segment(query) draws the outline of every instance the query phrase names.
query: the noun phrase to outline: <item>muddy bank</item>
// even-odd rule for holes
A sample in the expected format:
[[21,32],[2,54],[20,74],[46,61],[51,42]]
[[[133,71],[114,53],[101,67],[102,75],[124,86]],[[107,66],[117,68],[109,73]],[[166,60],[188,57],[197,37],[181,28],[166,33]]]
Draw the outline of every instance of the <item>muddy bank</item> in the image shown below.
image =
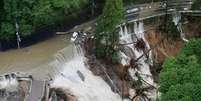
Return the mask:
[[159,81],[159,74],[162,69],[162,66],[166,58],[169,57],[175,56],[180,52],[184,45],[184,41],[181,39],[176,39],[173,41],[172,39],[166,38],[165,38],[163,34],[159,32],[154,29],[152,30],[150,30],[146,32],[145,36],[150,45],[151,49],[152,49],[153,57],[153,66],[151,66],[151,72],[154,77],[154,81],[157,82]]
[[148,41],[151,47],[152,49],[153,47],[154,58],[156,62],[157,63],[162,64],[166,58],[171,56],[175,56],[179,53],[181,49],[184,45],[184,42],[180,39],[179,38],[174,40],[166,38],[164,38],[164,35],[162,33],[158,32],[155,30],[151,30],[147,32],[146,33],[146,38]]
[[[158,63],[162,64],[165,60],[166,58],[171,56],[175,56],[180,52],[183,47],[185,43],[183,40],[178,37],[179,38],[173,38],[175,39],[168,38],[164,36],[166,34],[157,31],[157,29],[152,29],[145,32],[147,33],[145,34],[146,38],[149,42],[150,45],[153,49],[156,45],[157,46],[154,50],[153,54],[154,52],[155,59],[157,62]],[[181,27],[183,27],[186,38],[189,39],[201,37],[201,32],[199,27],[200,26],[196,24],[198,23],[194,21],[192,17],[192,19],[188,18],[189,20]],[[161,41],[163,42],[160,42]],[[158,43],[159,42],[161,43]]]

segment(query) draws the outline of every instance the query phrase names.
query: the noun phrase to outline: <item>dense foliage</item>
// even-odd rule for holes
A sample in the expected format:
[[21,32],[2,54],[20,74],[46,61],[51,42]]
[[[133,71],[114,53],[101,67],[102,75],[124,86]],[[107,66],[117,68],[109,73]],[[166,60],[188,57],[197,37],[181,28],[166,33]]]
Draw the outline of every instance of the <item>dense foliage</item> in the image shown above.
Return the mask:
[[183,51],[180,53],[187,55],[188,56],[195,55],[198,60],[199,63],[201,63],[201,40],[192,40],[186,45],[188,46],[184,47]]
[[111,55],[115,57],[116,57],[115,51],[114,47],[115,49],[116,44],[118,44],[119,39],[119,35],[117,30],[117,25],[118,25],[123,21],[124,15],[123,10],[124,12],[123,5],[123,1],[121,0],[107,0],[105,4],[105,6],[103,10],[103,14],[98,18],[98,24],[96,30],[95,39],[96,37],[96,55],[98,58],[111,57]]
[[16,27],[15,29],[16,22],[19,26],[19,31],[21,36],[25,36],[28,35],[36,29],[46,25],[55,24],[56,22],[64,20],[67,16],[73,14],[73,12],[74,12],[85,6],[88,2],[88,0],[2,0],[0,1],[1,9],[0,7],[1,12],[1,16],[0,21],[1,19],[0,34],[0,39],[11,39],[16,36],[15,35]]
[[201,8],[201,0],[193,0],[192,9],[196,10],[200,10]]
[[201,48],[201,39],[197,39],[196,41],[195,39],[190,41],[176,58],[170,58],[165,61],[162,72],[160,74],[160,91],[162,94],[161,101],[200,101],[201,99],[201,88],[200,90],[201,84],[201,54],[200,56],[201,52],[200,50]]

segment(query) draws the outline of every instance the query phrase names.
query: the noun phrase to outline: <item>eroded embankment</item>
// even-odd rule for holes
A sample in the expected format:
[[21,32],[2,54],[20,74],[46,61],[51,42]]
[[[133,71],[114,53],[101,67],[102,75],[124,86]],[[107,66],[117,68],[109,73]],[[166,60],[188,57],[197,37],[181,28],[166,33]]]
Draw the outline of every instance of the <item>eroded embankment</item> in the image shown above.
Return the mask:
[[[92,49],[94,49],[93,39],[90,38],[85,41],[85,54],[88,59],[88,63],[91,70],[94,74],[102,77],[110,86],[113,91],[118,93],[123,96],[122,97],[126,98],[131,99],[135,97],[136,96],[142,96],[146,95],[147,97],[147,92],[155,93],[158,93],[156,92],[152,92],[154,88],[156,91],[158,87],[154,84],[151,84],[148,88],[139,86],[141,82],[136,81],[132,79],[132,75],[129,74],[129,68],[135,67],[135,59],[130,59],[130,62],[126,65],[121,64],[123,63],[114,63],[110,60],[96,60],[95,55],[94,57],[92,53]],[[156,29],[152,29],[145,32],[145,36],[144,45],[146,44],[146,39],[148,43],[149,44],[152,55],[153,63],[153,65],[149,65],[149,70],[150,68],[151,75],[146,75],[145,78],[150,76],[152,75],[154,82],[155,83],[157,84],[159,77],[160,70],[162,69],[162,65],[165,60],[167,57],[176,56],[180,51],[186,42],[180,38],[167,38],[164,33],[159,33]],[[189,39],[197,35],[198,34],[192,34],[192,32],[188,29],[184,29],[185,35],[186,33],[186,38]],[[141,48],[143,42],[141,42],[138,40],[136,45],[134,46],[130,46],[136,48],[137,45]],[[135,91],[134,97],[132,95],[131,97],[132,89],[129,88],[133,88],[135,89],[134,93]],[[144,53],[147,57],[146,53],[150,53],[146,49]],[[134,58],[136,58],[136,55],[134,55]],[[125,36],[125,32],[123,35]],[[147,48],[147,46],[144,47]],[[132,49],[129,50],[132,51]],[[131,55],[133,54],[128,54]]]
[[110,60],[106,59],[107,60],[96,60],[95,55],[94,57],[91,53],[91,49],[94,49],[94,40],[90,38],[86,40],[85,49],[86,50],[85,54],[88,59],[89,59],[88,63],[93,73],[99,76],[100,76],[109,84],[113,91],[119,93],[123,98],[133,100],[140,100],[144,99],[145,101],[148,100],[152,100],[156,99],[156,89],[157,89],[153,79],[153,75],[151,74],[150,67],[152,67],[152,53],[151,53],[149,44],[146,40],[143,33],[143,23],[142,23],[137,24],[136,22],[136,35],[129,34],[126,26],[122,29],[120,31],[120,43],[125,45],[119,48],[119,53],[120,59],[119,61],[114,63]]

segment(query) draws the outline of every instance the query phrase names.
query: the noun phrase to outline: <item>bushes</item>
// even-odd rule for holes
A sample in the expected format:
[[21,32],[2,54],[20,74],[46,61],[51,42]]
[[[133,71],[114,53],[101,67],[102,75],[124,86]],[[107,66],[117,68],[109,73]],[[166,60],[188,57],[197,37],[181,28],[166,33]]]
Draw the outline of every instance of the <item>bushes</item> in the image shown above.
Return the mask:
[[[18,23],[19,25],[20,36],[25,36],[30,35],[34,30],[47,25],[52,25],[67,18],[67,16],[71,15],[75,12],[76,12],[81,9],[79,8],[84,8],[88,2],[88,0],[4,0],[0,2],[0,5],[2,5],[1,10],[2,15],[0,21],[1,19],[0,39],[13,39],[11,38],[15,37],[15,24]],[[2,17],[3,15],[3,19]]]
[[195,40],[195,39],[189,42],[179,55],[175,58],[170,58],[166,60],[163,66],[163,69],[160,74],[160,89],[159,89],[162,94],[161,101],[200,101],[201,99],[201,88],[200,90],[201,84],[201,62],[199,62],[201,59],[199,54],[201,54],[200,47],[201,49],[201,43],[200,45],[201,40],[199,39]]

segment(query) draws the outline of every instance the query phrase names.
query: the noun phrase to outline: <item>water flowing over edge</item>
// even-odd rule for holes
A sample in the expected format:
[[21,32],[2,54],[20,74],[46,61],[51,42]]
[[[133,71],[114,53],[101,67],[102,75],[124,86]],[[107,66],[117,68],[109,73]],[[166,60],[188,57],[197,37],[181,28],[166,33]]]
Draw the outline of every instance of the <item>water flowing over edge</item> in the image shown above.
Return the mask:
[[[137,80],[139,79],[136,75],[136,73],[138,73],[144,82],[142,86],[147,87],[152,86],[152,84],[155,88],[156,84],[154,82],[153,77],[150,71],[150,66],[153,65],[152,55],[152,51],[149,51],[148,53],[148,57],[149,58],[145,57],[143,50],[139,49],[138,50],[136,46],[135,48],[135,43],[140,39],[142,39],[145,43],[145,47],[146,45],[147,50],[150,50],[150,47],[148,42],[145,38],[144,33],[144,27],[143,22],[138,22],[140,23],[134,22],[133,25],[133,29],[132,28],[132,27],[127,28],[127,25],[124,25],[120,27],[119,36],[120,34],[120,42],[121,44],[125,44],[124,49],[127,47],[127,48],[131,48],[129,49],[133,51],[120,51],[121,61],[122,64],[125,65],[129,65],[129,61],[134,58],[136,60],[136,59],[140,58],[137,62],[137,67],[138,65],[139,69],[133,68],[129,68],[129,72],[133,80]],[[145,92],[147,96],[148,97],[153,101],[157,100],[156,99],[157,94],[156,93],[156,89]],[[135,89],[130,89],[130,95],[135,96],[136,94],[136,93]],[[134,54],[134,57],[133,56],[133,55],[125,55],[127,54]],[[130,29],[129,31],[127,30]],[[132,33],[132,29],[133,31]],[[139,98],[138,100],[140,100]],[[131,53],[128,53],[129,52]]]
[[93,75],[89,68],[85,62],[86,59],[83,54],[82,48],[78,45],[73,45],[73,50],[71,55],[73,55],[71,59],[66,62],[64,62],[64,64],[62,67],[61,71],[58,71],[57,75],[56,75],[54,80],[52,84],[51,83],[51,87],[67,89],[74,95],[75,95],[78,100],[79,101],[121,101],[121,97],[117,94],[113,92],[112,91],[109,85],[100,77]]

